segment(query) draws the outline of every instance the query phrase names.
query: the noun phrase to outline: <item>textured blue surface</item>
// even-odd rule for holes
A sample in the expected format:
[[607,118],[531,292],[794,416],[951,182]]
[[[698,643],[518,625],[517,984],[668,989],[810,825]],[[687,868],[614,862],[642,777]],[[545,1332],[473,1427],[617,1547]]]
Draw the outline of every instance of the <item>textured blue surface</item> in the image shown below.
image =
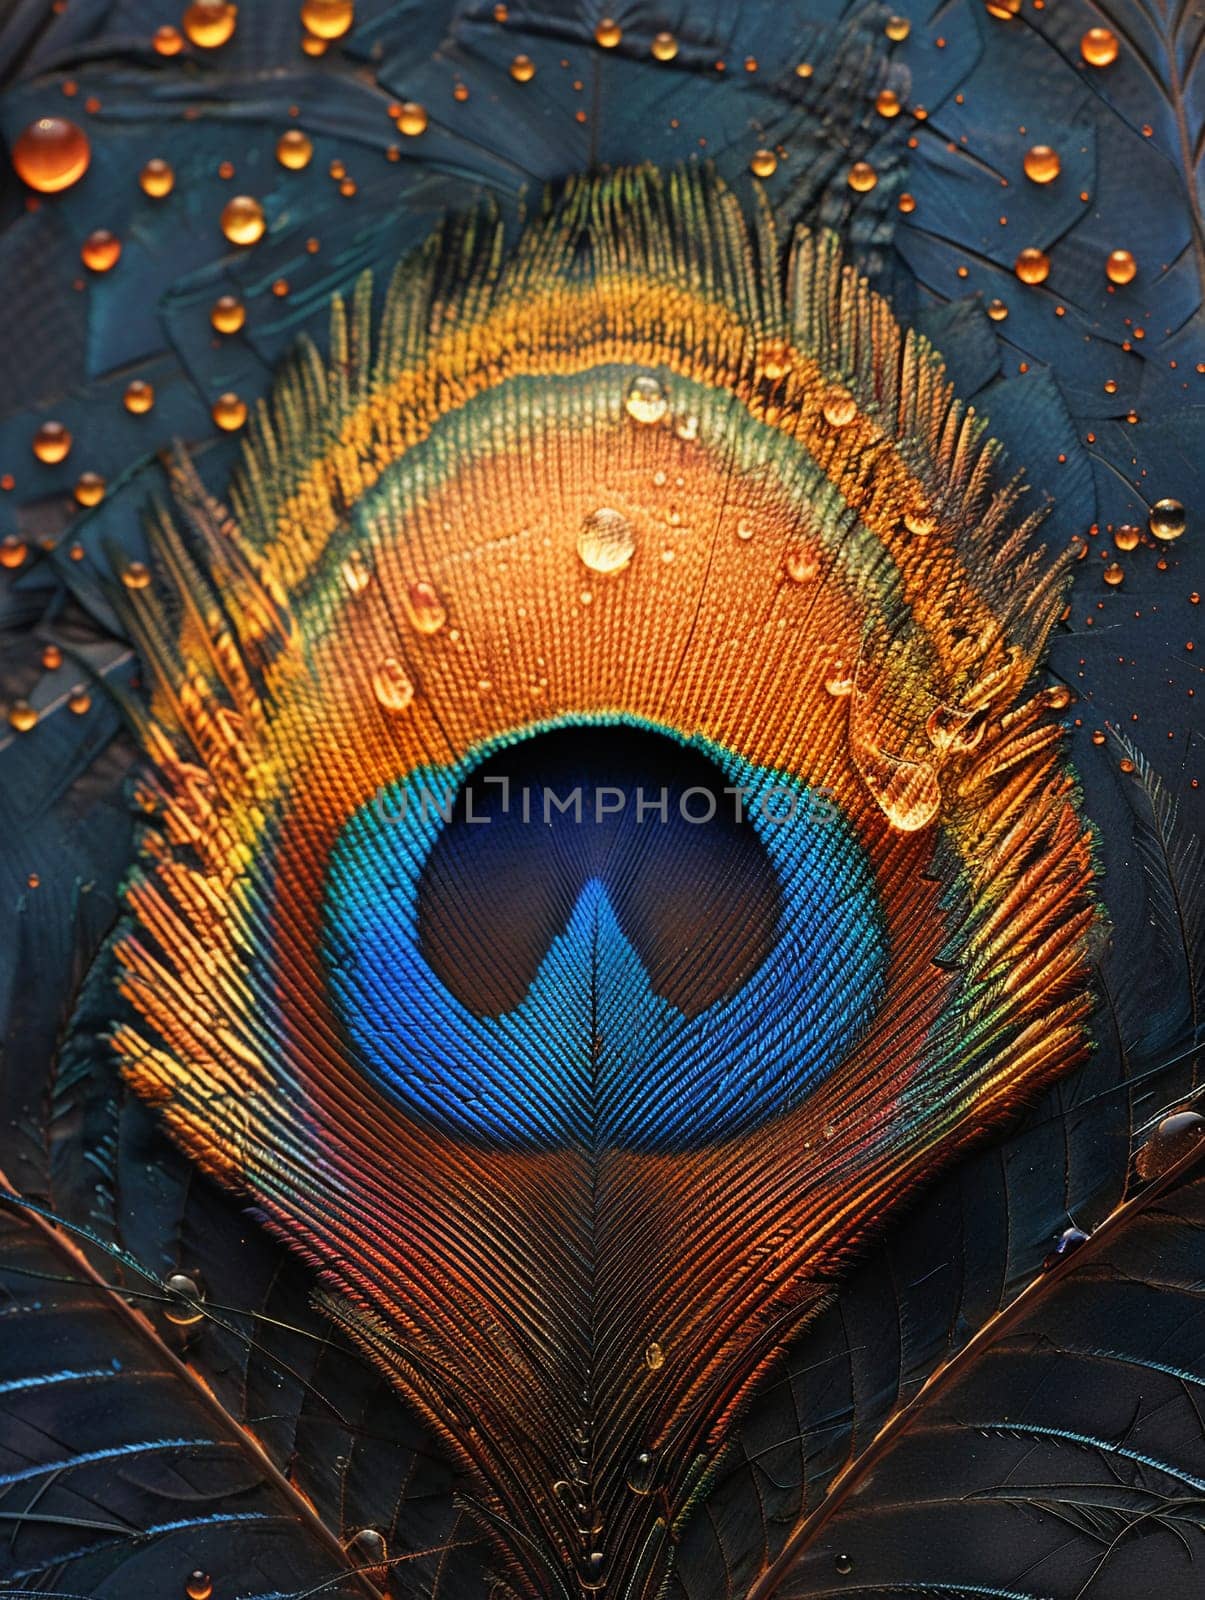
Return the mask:
[[[452,769],[422,769],[353,816],[332,851],[325,904],[327,955],[335,1001],[365,1070],[415,1116],[457,1136],[533,1148],[573,1144],[661,1149],[690,1147],[737,1134],[786,1111],[842,1057],[873,1012],[887,956],[870,865],[843,818],[795,781],[709,748],[725,782],[751,791],[746,813],[781,885],[782,904],[774,946],[744,985],[691,1018],[654,992],[640,953],[618,924],[605,874],[582,880],[566,926],[550,931],[547,953],[522,1004],[500,1017],[476,1017],[435,975],[420,948],[418,898],[422,869],[443,822],[439,811],[492,747],[485,747]],[[691,882],[681,876],[662,885],[666,894],[691,894]],[[489,943],[489,928],[477,928],[476,937]]]

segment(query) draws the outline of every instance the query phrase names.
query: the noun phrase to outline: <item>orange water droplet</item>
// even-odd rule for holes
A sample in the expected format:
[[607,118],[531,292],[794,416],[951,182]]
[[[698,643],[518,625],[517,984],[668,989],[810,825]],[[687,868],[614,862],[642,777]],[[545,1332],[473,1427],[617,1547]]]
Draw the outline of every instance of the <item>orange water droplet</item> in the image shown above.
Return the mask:
[[822,404],[822,409],[825,420],[832,426],[838,428],[844,427],[854,420],[857,413],[857,403],[847,389],[837,387],[828,391]]
[[136,591],[144,589],[149,586],[151,579],[150,571],[146,564],[138,559],[128,563],[122,571],[122,580],[125,586],[131,590]]
[[432,635],[440,631],[447,621],[447,612],[437,591],[431,583],[424,581],[416,581],[409,584],[406,594],[406,611],[411,624],[417,631],[425,635]]
[[1125,249],[1115,249],[1108,255],[1106,262],[1106,274],[1110,282],[1117,285],[1128,285],[1137,275],[1137,263],[1132,253]]
[[168,162],[160,158],[152,158],[143,167],[139,178],[140,186],[145,194],[152,198],[162,198],[170,194],[174,186],[175,178],[174,171]]
[[875,101],[875,108],[880,116],[890,119],[899,115],[901,108],[901,103],[898,93],[888,88],[884,88],[878,94]]
[[245,305],[233,295],[223,295],[213,305],[210,312],[211,325],[220,333],[229,334],[239,331],[244,325],[246,318]]
[[325,54],[328,48],[327,42],[319,37],[308,32],[303,32],[301,39],[301,49],[304,54],[310,57],[320,57]]
[[825,677],[825,690],[835,698],[843,698],[851,694],[854,686],[852,677],[849,672],[844,661],[839,660],[834,662]]
[[247,406],[245,401],[234,392],[228,392],[219,396],[211,408],[211,415],[216,425],[224,431],[236,431],[244,425],[247,417]]
[[38,714],[26,700],[16,700],[11,705],[8,712],[8,722],[16,733],[26,733],[30,731],[37,725]]
[[153,408],[155,397],[153,386],[145,380],[133,380],[128,384],[123,397],[123,402],[127,411],[136,415],[145,414]]
[[22,540],[13,535],[7,535],[0,543],[0,566],[10,570],[15,570],[23,564],[27,554],[27,546]]
[[65,118],[43,117],[32,123],[20,134],[12,148],[12,163],[19,177],[31,188],[41,193],[57,193],[76,183],[88,169],[91,153],[88,137],[79,126]]
[[888,18],[884,30],[887,37],[894,42],[902,42],[908,38],[911,30],[911,24],[908,18],[894,14]]
[[67,703],[69,711],[76,715],[85,715],[91,706],[91,694],[85,686],[77,685],[70,692]]
[[300,10],[300,19],[304,28],[313,36],[328,41],[343,37],[352,27],[354,20],[354,0],[303,0]]
[[764,148],[756,150],[750,162],[750,168],[754,175],[762,179],[769,178],[776,171],[778,163],[774,152]]
[[864,193],[873,190],[878,181],[878,176],[875,170],[868,162],[859,161],[854,163],[849,172],[847,180],[849,187],[857,193]]
[[1008,317],[1008,307],[1000,298],[995,298],[988,303],[986,310],[988,317],[995,321],[1002,321]]
[[519,54],[514,57],[510,65],[510,74],[514,80],[520,83],[529,82],[535,75],[536,68],[530,57],[525,54]]
[[180,53],[184,45],[184,39],[177,27],[167,24],[157,28],[152,38],[152,44],[155,51],[162,56],[171,57]]
[[41,424],[34,437],[32,447],[36,458],[45,464],[55,465],[66,459],[72,444],[72,435],[61,422],[50,420]]
[[107,229],[97,229],[87,236],[81,248],[81,260],[88,269],[96,273],[103,273],[112,269],[120,258],[122,247],[120,240]]
[[397,126],[402,133],[410,137],[420,136],[427,128],[429,120],[427,111],[419,102],[408,101],[401,104],[397,120]]
[[403,713],[413,701],[414,691],[411,681],[396,658],[388,655],[373,672],[372,682],[374,695],[383,710],[395,715]]
[[1050,261],[1046,254],[1037,248],[1029,247],[1022,250],[1017,256],[1014,268],[1016,276],[1023,282],[1030,285],[1042,284],[1047,278],[1050,270]]
[[1033,146],[1026,151],[1023,164],[1025,174],[1032,182],[1042,185],[1048,184],[1060,175],[1061,161],[1057,152],[1051,146],[1040,144]]
[[313,145],[311,139],[302,129],[290,128],[281,134],[277,141],[275,149],[276,159],[281,166],[289,170],[302,170],[309,165],[313,155]]
[[1103,27],[1095,27],[1086,31],[1081,38],[1080,45],[1081,56],[1087,64],[1100,68],[1110,65],[1116,60],[1119,48],[1117,37],[1110,29]]
[[266,224],[262,205],[257,199],[243,194],[232,198],[224,207],[221,214],[221,228],[226,238],[232,243],[245,246],[258,242],[263,236]]
[[651,52],[655,59],[662,62],[670,62],[677,56],[679,49],[678,41],[673,34],[667,31],[661,31],[654,36],[651,46]]
[[1000,20],[1008,20],[1020,13],[1022,0],[986,0],[986,9],[989,15]]
[[237,21],[237,6],[225,0],[193,0],[186,10],[182,19],[183,30],[190,42],[200,48],[215,49],[225,44],[234,34]]
[[62,665],[63,657],[61,648],[53,642],[44,646],[41,657],[41,664],[46,671],[55,671]]
[[600,20],[596,26],[594,35],[596,43],[601,47],[607,49],[612,49],[618,46],[622,38],[622,29],[614,19],[607,17]]
[[916,210],[916,201],[913,195],[907,192],[903,192],[899,197],[897,204],[901,213],[906,214],[910,214]]
[[1171,498],[1164,498],[1155,502],[1150,509],[1148,523],[1151,533],[1159,540],[1169,542],[1179,538],[1185,532],[1187,519],[1184,505],[1178,500]]
[[1123,551],[1131,551],[1137,547],[1140,541],[1140,530],[1137,526],[1130,524],[1121,524],[1114,530],[1114,542],[1117,548]]
[[1106,566],[1103,573],[1104,581],[1111,586],[1118,586],[1124,581],[1124,570],[1119,563],[1114,562]]

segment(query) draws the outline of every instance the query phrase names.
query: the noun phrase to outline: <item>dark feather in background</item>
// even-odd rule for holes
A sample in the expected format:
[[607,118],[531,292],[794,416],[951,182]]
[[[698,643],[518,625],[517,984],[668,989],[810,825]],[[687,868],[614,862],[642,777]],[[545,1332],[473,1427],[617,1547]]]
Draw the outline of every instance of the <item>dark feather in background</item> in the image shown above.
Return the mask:
[[[911,35],[893,47],[880,12],[821,3],[617,4],[618,48],[594,44],[601,7],[512,5],[501,24],[490,6],[358,1],[354,30],[319,59],[303,57],[292,4],[244,3],[228,45],[164,58],[150,40],[174,15],[145,0],[16,0],[0,26],[0,131],[10,144],[35,117],[67,114],[89,129],[92,169],[78,187],[34,205],[14,177],[3,188],[0,533],[27,546],[0,589],[4,693],[38,710],[37,734],[0,737],[1,1168],[8,1186],[80,1232],[64,1236],[31,1208],[7,1208],[0,1282],[0,1579],[10,1592],[101,1597],[183,1594],[190,1572],[210,1573],[216,1600],[391,1592],[451,1599],[490,1592],[491,1554],[440,1450],[312,1302],[308,1273],[187,1164],[119,1080],[102,1035],[111,1018],[104,940],[131,855],[133,751],[117,708],[139,677],[105,591],[104,574],[142,550],[139,514],[163,448],[182,438],[210,486],[221,489],[239,450],[210,420],[218,395],[259,396],[299,332],[324,340],[329,297],[372,266],[381,278],[442,212],[492,197],[507,211],[551,180],[597,165],[707,157],[752,207],[751,153],[782,142],[789,152],[764,187],[776,213],[835,225],[905,321],[925,329],[1049,512],[1048,540],[1087,539],[1049,670],[1078,697],[1065,711],[1112,927],[1101,941],[1097,1050],[1012,1131],[941,1182],[854,1268],[826,1311],[760,1388],[707,1495],[683,1525],[670,1591],[682,1600],[839,1595],[1190,1600],[1205,1562],[1205,1189],[1193,1170],[1193,1126],[1159,1135],[1160,1120],[1195,1105],[1199,1078],[1202,880],[1199,608],[1205,447],[1205,17],[1187,0],[1053,0],[1005,20],[972,3],[902,7]],[[231,249],[216,219],[234,193],[262,199],[269,234],[253,251]],[[1146,534],[1150,504],[1166,495],[1188,506],[1188,533],[1166,545]],[[32,436],[47,417],[66,423],[76,443],[61,467],[33,460]],[[120,264],[99,276],[79,265],[82,240],[102,226],[122,239]],[[290,125],[313,138],[311,165],[286,172],[272,152]],[[245,330],[217,339],[207,312],[221,293],[246,302]],[[1107,25],[1121,42],[1114,65],[1087,67],[1080,35]],[[1035,143],[1060,151],[1057,183],[1029,184],[1021,157]],[[172,163],[174,193],[148,199],[136,176],[152,157]],[[1012,261],[1028,245],[1051,255],[1045,284],[1020,285]],[[398,133],[392,102],[420,101],[431,121],[417,139]],[[108,480],[103,504],[82,513],[71,492],[84,469]],[[1111,288],[1103,262],[1118,247],[1138,258],[1134,284]],[[863,197],[843,183],[850,158],[872,160],[881,181]],[[205,1290],[199,1321],[164,1286],[179,1272]],[[154,410],[130,416],[121,397],[134,378],[154,384]],[[865,85],[896,85],[906,112],[879,118]],[[680,43],[672,62],[649,55],[660,29]],[[1112,529],[1141,527],[1139,547],[1119,552]],[[527,84],[507,70],[519,52],[536,64]],[[86,715],[68,704],[77,683],[92,693]],[[341,161],[356,193],[328,174]]]

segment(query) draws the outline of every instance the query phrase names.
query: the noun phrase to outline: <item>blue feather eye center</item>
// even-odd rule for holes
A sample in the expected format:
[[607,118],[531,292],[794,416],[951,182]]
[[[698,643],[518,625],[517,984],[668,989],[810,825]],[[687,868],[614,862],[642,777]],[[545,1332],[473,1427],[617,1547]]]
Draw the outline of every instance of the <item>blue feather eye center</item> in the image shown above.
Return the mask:
[[641,724],[611,722],[534,730],[480,747],[454,766],[422,768],[388,786],[348,819],[330,856],[323,909],[324,953],[335,1007],[363,1071],[416,1118],[450,1135],[508,1148],[607,1147],[681,1150],[737,1135],[790,1110],[838,1065],[868,1025],[882,990],[887,956],[883,921],[870,862],[828,795],[706,743]]

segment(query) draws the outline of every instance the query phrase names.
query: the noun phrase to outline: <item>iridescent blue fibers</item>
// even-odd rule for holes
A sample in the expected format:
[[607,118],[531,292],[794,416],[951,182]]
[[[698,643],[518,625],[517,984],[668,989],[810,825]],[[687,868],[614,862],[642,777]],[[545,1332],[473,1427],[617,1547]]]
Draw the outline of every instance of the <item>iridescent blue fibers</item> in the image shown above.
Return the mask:
[[[887,951],[872,870],[846,821],[797,782],[698,743],[729,783],[748,789],[747,815],[780,882],[782,899],[776,937],[766,957],[740,989],[689,1018],[654,991],[639,954],[621,928],[601,876],[584,880],[566,926],[554,934],[523,1002],[499,1017],[477,1016],[452,994],[427,963],[419,942],[418,889],[424,863],[444,822],[439,811],[500,740],[449,768],[420,769],[350,818],[331,853],[324,906],[325,950],[335,1002],[363,1070],[413,1115],[450,1134],[513,1148],[544,1148],[567,1144],[673,1150],[734,1136],[785,1112],[842,1060],[872,1015],[883,985]],[[798,799],[794,821],[774,822],[790,808],[786,790]],[[780,791],[765,808],[756,799],[773,787]],[[666,892],[689,892],[689,884],[670,884]],[[488,943],[488,927],[471,935]]]

